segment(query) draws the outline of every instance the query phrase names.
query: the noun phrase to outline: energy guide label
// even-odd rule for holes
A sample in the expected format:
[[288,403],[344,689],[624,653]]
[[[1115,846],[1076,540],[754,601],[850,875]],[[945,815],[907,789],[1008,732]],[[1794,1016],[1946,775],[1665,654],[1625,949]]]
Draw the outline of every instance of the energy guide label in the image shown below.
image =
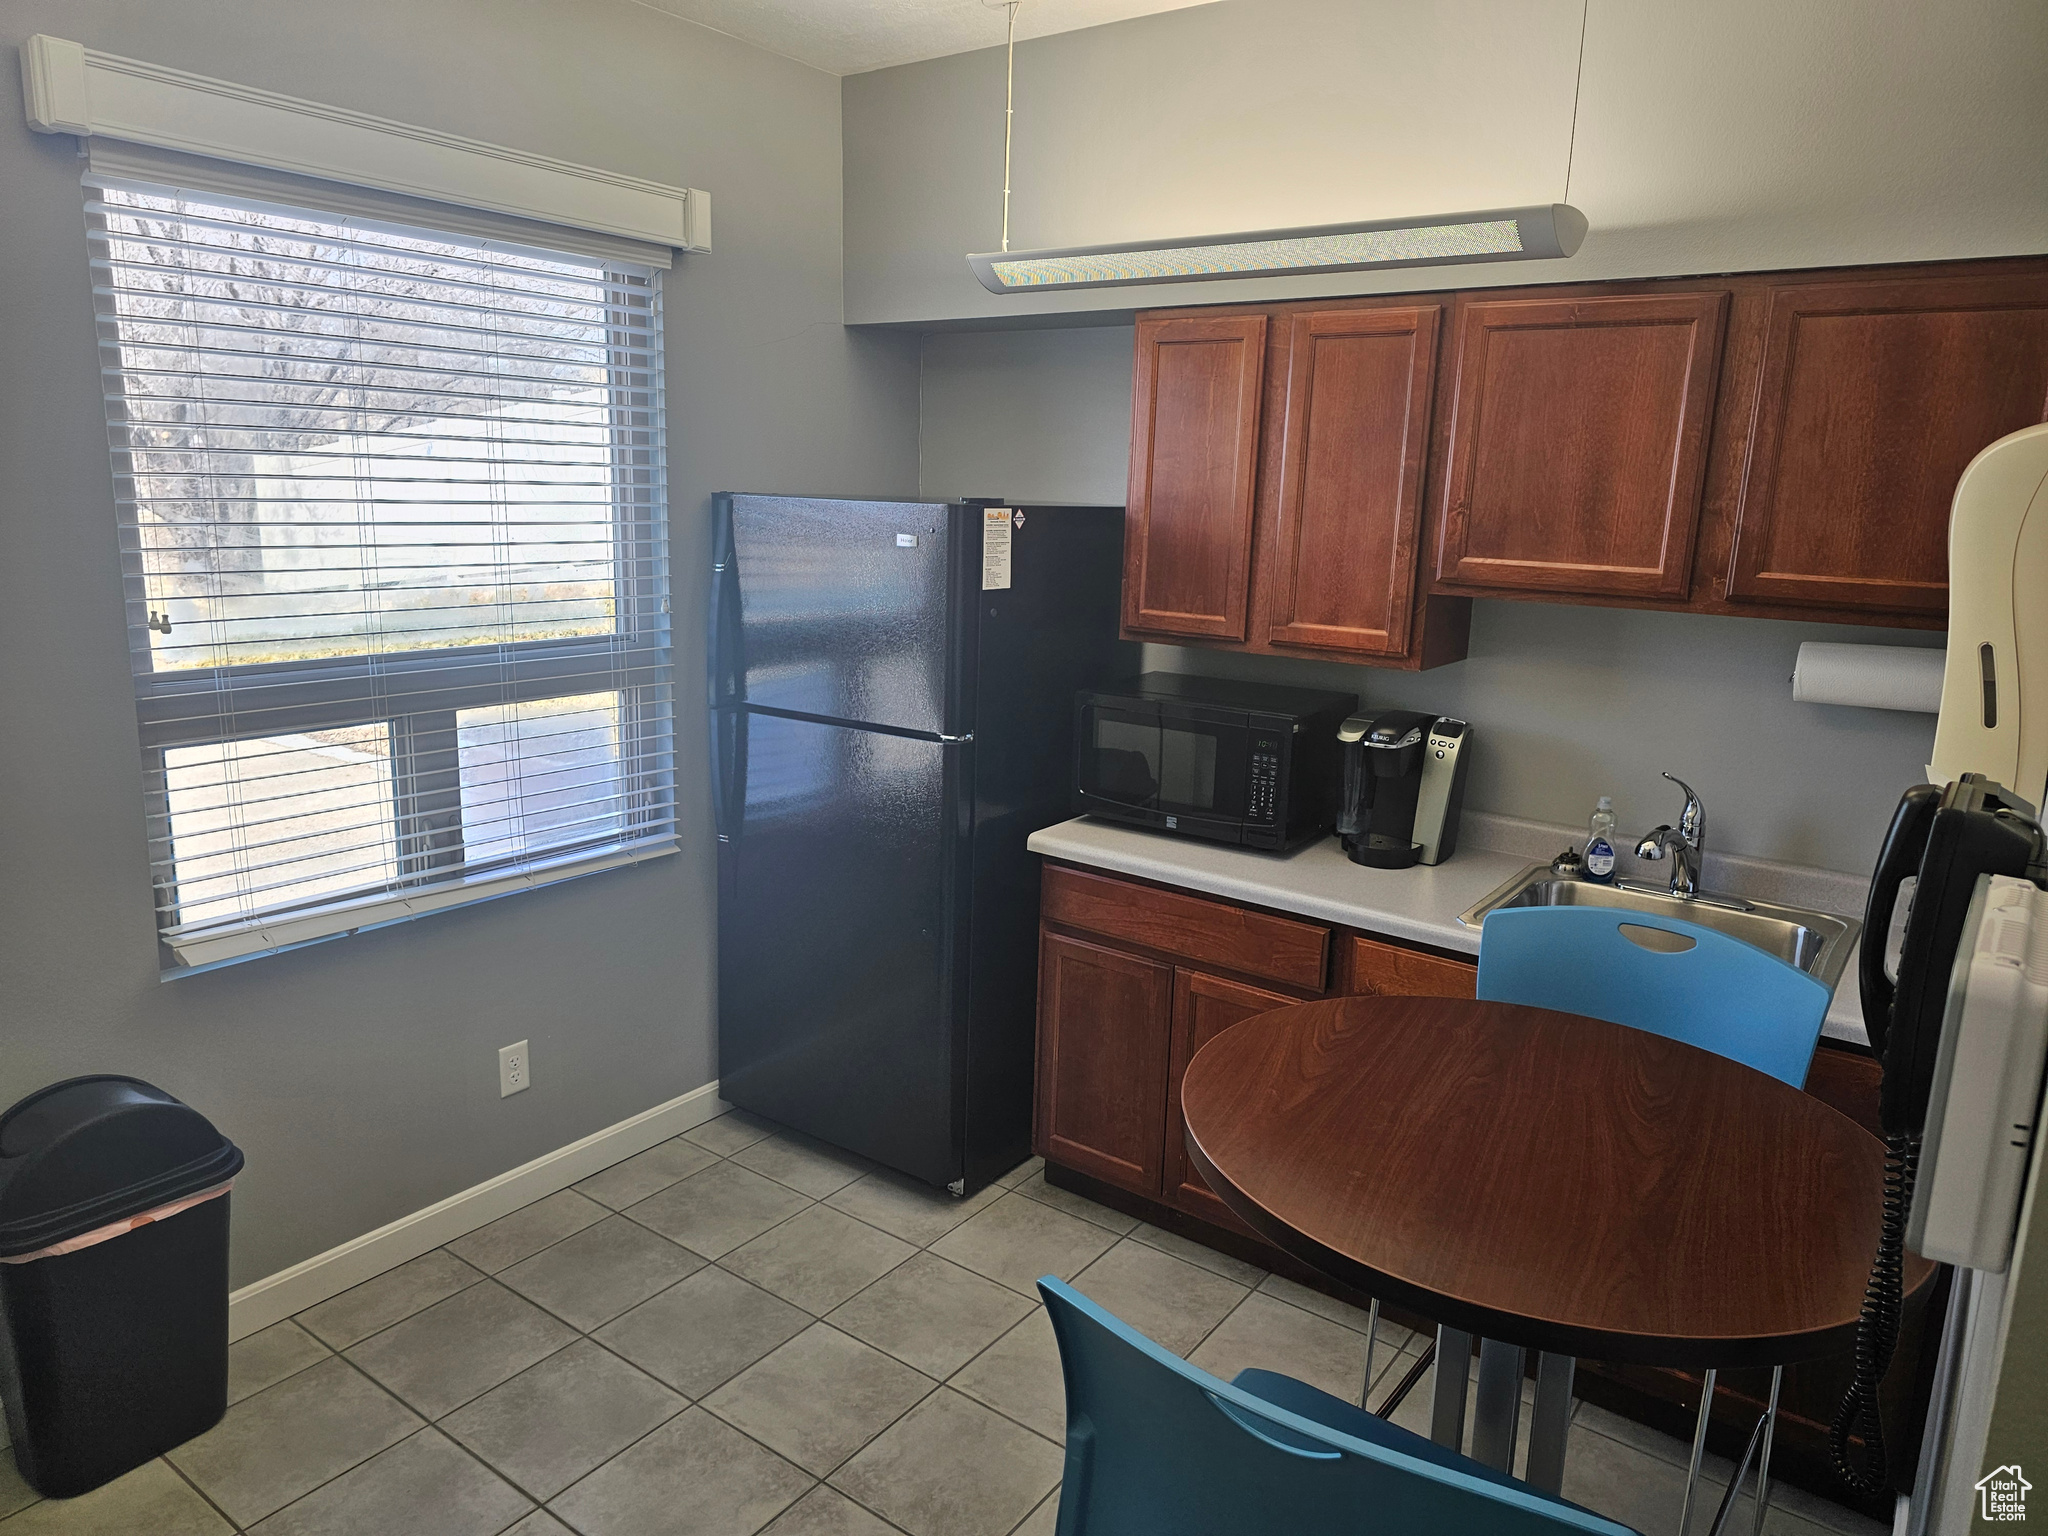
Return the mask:
[[982,550],[982,590],[1008,590],[1012,584],[1013,525],[1011,508],[984,508],[984,528]]

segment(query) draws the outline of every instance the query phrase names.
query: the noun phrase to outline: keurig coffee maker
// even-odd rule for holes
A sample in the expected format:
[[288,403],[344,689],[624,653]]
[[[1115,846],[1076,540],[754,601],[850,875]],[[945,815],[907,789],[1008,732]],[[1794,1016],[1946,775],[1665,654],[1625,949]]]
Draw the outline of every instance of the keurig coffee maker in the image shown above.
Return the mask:
[[1455,851],[1470,736],[1470,726],[1457,719],[1399,710],[1349,717],[1338,731],[1343,770],[1338,831],[1348,858],[1362,865],[1387,869],[1439,864]]

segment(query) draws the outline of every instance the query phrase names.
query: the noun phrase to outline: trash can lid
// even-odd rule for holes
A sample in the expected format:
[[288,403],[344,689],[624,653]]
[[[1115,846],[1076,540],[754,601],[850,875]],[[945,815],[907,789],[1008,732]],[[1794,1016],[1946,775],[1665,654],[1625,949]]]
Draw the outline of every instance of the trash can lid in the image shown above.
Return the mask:
[[0,1117],[0,1258],[29,1253],[225,1182],[241,1169],[244,1155],[203,1116],[163,1090],[131,1077],[96,1074],[55,1083],[23,1098]]

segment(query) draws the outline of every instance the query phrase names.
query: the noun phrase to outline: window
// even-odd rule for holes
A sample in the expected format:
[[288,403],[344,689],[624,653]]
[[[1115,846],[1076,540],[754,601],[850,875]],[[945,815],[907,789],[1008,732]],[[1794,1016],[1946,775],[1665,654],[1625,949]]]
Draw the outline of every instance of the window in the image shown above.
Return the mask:
[[204,194],[114,183],[89,191],[88,220],[149,811],[148,835],[159,931],[173,970],[236,959],[672,850],[674,829],[658,272],[645,266]]

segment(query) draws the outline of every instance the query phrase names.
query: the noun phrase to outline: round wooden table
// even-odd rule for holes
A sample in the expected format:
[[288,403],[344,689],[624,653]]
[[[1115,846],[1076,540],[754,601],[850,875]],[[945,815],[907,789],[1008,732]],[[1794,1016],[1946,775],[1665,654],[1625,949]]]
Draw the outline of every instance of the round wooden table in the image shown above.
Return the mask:
[[[1574,1356],[1696,1369],[1784,1365],[1850,1349],[1881,1227],[1884,1145],[1822,1101],[1729,1059],[1632,1028],[1533,1007],[1442,998],[1356,997],[1295,1005],[1242,1021],[1201,1048],[1188,1068],[1181,1093],[1191,1158],[1210,1187],[1237,1215],[1279,1247],[1337,1279],[1440,1321],[1439,1359],[1468,1358],[1473,1334],[1484,1339],[1474,1453],[1496,1465],[1511,1454],[1525,1346],[1543,1351],[1529,1481],[1557,1486]],[[1459,1443],[1465,1388],[1455,1381],[1456,1422],[1436,1424],[1437,1438]],[[1926,1282],[1935,1266],[1908,1254],[1907,1293]],[[1438,1371],[1437,1418],[1450,1414],[1448,1373]],[[1487,1349],[1512,1350],[1497,1361],[1491,1408]]]

